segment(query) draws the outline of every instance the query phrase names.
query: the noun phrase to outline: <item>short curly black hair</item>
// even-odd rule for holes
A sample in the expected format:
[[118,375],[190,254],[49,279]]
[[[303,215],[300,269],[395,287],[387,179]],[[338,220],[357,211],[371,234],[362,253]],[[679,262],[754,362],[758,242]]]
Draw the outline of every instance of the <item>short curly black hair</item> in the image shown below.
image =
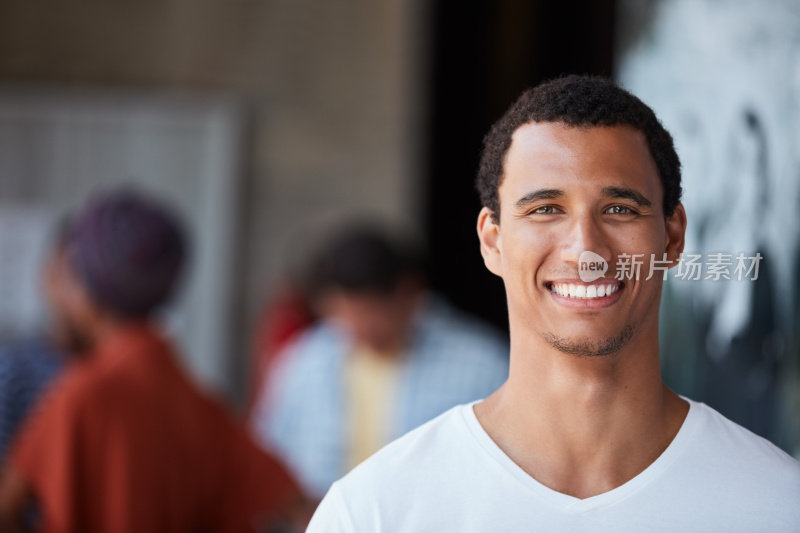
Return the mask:
[[500,209],[498,191],[503,178],[505,157],[511,145],[514,132],[523,125],[534,122],[555,122],[577,127],[611,126],[628,125],[642,132],[657,168],[663,188],[663,210],[666,218],[671,216],[680,201],[682,191],[680,162],[671,136],[661,124],[652,109],[635,96],[618,86],[609,79],[593,76],[570,75],[548,81],[525,91],[493,126],[484,138],[476,184],[483,205],[490,210],[495,221],[499,220]]

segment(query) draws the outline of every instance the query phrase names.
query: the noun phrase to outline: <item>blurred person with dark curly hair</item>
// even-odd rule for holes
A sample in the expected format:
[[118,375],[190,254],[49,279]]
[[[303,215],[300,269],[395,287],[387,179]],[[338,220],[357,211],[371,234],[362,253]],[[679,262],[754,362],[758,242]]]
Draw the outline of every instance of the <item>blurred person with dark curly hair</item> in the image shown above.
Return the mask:
[[210,531],[243,532],[257,531],[256,527],[279,519],[281,510],[300,501],[299,490],[278,461],[260,450],[219,404],[207,397],[185,376],[171,342],[155,324],[154,314],[169,301],[176,289],[187,257],[187,242],[179,222],[164,205],[140,193],[124,189],[95,196],[73,220],[61,252],[47,268],[45,287],[63,349],[83,353],[64,373],[41,400],[14,445],[0,484],[0,523],[3,531],[26,531],[26,509],[34,501],[41,513],[41,525],[34,530],[57,533],[120,533]]

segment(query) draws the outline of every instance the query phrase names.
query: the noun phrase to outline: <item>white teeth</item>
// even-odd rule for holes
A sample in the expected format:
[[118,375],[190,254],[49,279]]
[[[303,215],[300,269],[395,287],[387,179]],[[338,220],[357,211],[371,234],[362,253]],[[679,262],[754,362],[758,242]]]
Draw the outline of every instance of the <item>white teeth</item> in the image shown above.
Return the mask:
[[615,293],[619,288],[618,284],[596,285],[591,285],[555,283],[551,285],[551,290],[557,294],[564,297],[583,299],[601,298]]

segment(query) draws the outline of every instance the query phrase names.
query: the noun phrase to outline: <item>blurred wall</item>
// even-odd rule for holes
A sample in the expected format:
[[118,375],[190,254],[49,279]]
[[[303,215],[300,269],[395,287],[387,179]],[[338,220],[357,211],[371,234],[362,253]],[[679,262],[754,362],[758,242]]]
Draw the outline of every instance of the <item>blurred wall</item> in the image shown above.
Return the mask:
[[269,286],[304,253],[308,236],[346,213],[367,211],[379,213],[415,232],[420,232],[420,124],[425,108],[421,90],[424,67],[425,15],[422,0],[368,0],[316,2],[307,0],[115,2],[0,1],[0,83],[116,89],[149,89],[178,93],[209,93],[233,96],[243,104],[249,118],[249,141],[244,158],[245,173],[241,187],[235,316],[220,316],[220,320],[234,320],[239,341],[231,347],[231,392],[240,396],[245,353],[253,322]]

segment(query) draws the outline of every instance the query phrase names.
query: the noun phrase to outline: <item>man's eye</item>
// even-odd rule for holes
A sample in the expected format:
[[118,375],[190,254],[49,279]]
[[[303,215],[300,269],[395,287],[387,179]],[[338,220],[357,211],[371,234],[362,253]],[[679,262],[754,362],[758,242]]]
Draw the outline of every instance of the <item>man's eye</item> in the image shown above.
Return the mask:
[[545,215],[554,214],[558,211],[557,210],[554,206],[542,206],[535,209],[530,213],[535,214],[540,214]]
[[620,205],[616,205],[607,209],[606,212],[608,214],[623,215],[627,215],[635,213],[631,208],[624,206]]

